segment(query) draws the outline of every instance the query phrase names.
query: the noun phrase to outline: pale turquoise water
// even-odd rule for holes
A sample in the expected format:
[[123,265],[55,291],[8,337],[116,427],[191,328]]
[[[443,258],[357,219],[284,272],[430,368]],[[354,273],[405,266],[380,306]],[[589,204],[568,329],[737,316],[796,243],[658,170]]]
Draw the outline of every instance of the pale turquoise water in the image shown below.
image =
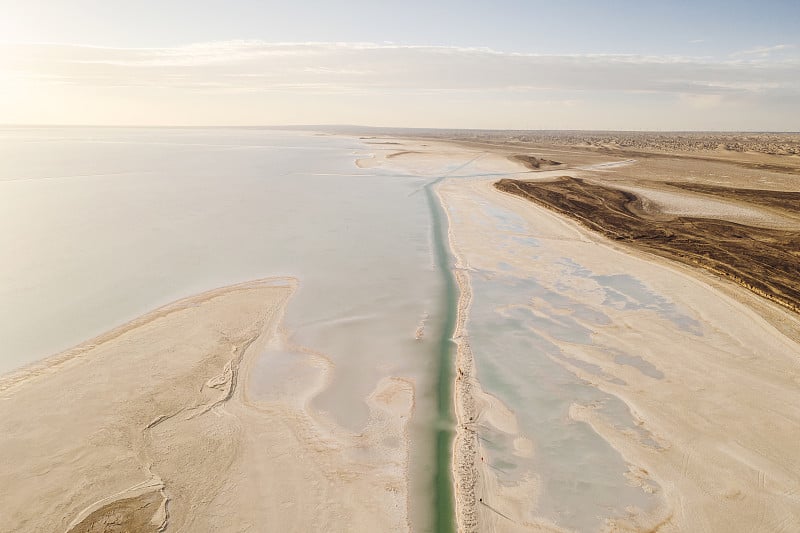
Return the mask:
[[[581,531],[598,531],[603,517],[622,513],[628,504],[648,509],[651,498],[639,488],[631,486],[624,475],[628,467],[622,457],[587,424],[569,421],[569,408],[574,403],[585,405],[601,402],[603,411],[619,423],[631,428],[635,425],[624,403],[581,380],[559,363],[559,358],[601,378],[605,377],[600,369],[565,356],[554,341],[581,344],[591,344],[591,322],[604,323],[606,319],[602,314],[578,321],[570,310],[581,313],[581,305],[543,287],[536,280],[492,276],[488,278],[478,274],[473,279],[473,305],[470,318],[470,336],[478,374],[485,390],[498,397],[515,412],[522,432],[534,441],[534,457],[530,459],[514,457],[512,439],[488,426],[481,427],[480,433],[489,453],[488,459],[504,482],[516,482],[534,472],[541,480],[541,495],[532,510],[563,526]],[[547,309],[538,308],[545,316],[532,314],[523,307],[502,314],[497,312],[497,306],[513,305],[528,306],[532,297],[541,298],[559,311],[548,316]]]
[[[515,484],[533,475],[537,480],[540,491],[527,510],[569,530],[601,531],[606,517],[625,516],[627,506],[648,510],[659,504],[658,498],[631,484],[625,476],[629,466],[622,456],[587,424],[570,419],[571,405],[594,405],[616,428],[637,433],[642,445],[658,447],[651,435],[637,425],[625,402],[578,377],[567,367],[574,366],[598,380],[624,385],[622,381],[605,373],[602,368],[570,356],[567,349],[584,346],[609,352],[615,363],[636,368],[644,379],[664,379],[663,372],[628,347],[598,340],[594,333],[619,321],[620,311],[633,323],[637,312],[656,317],[682,334],[702,336],[703,325],[670,300],[649,287],[647,281],[629,274],[618,256],[595,248],[594,252],[606,265],[603,275],[563,254],[562,239],[574,239],[574,234],[553,235],[553,229],[543,231],[504,206],[477,195],[470,200],[478,206],[479,213],[450,208],[457,229],[458,221],[470,216],[479,223],[471,239],[481,243],[490,242],[498,262],[488,269],[471,267],[472,305],[467,326],[477,374],[483,389],[501,400],[516,416],[521,434],[533,442],[532,457],[515,455],[514,437],[481,422],[477,429],[486,454],[484,459],[502,484]],[[467,248],[463,251],[468,264],[486,264],[486,259]],[[525,270],[514,269],[513,261],[525,263]]]
[[[442,322],[446,305],[445,280],[432,252],[431,199],[419,191],[435,178],[356,168],[353,160],[370,149],[355,139],[310,134],[241,129],[0,129],[0,345],[0,372],[7,371],[69,347],[165,303],[212,288],[266,276],[289,275],[299,279],[299,288],[289,305],[286,321],[294,342],[326,355],[333,364],[333,382],[312,404],[356,432],[368,421],[365,399],[381,378],[390,375],[411,378],[417,383],[416,414],[412,427],[412,503],[420,529],[431,527],[436,455],[433,426],[436,420]],[[255,375],[253,385],[267,396],[280,392],[271,376]],[[293,362],[282,359],[273,366],[259,365],[262,372],[290,373]],[[430,315],[422,343],[413,337],[424,315]]]

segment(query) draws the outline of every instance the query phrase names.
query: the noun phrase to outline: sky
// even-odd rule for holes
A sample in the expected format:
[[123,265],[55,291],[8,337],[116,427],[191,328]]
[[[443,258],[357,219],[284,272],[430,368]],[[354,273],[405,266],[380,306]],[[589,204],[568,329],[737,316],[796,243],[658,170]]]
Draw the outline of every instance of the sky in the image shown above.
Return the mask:
[[0,124],[67,124],[200,126],[310,124],[356,124],[373,126],[450,128],[800,131],[800,4],[795,1],[554,1],[366,1],[137,0],[0,0]]

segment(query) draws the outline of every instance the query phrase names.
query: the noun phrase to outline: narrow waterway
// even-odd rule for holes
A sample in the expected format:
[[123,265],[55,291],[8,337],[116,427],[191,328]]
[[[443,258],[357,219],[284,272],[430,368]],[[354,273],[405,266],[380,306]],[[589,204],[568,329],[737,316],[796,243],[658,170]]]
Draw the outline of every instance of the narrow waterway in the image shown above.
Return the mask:
[[452,263],[447,238],[447,218],[434,190],[441,178],[425,186],[425,192],[431,212],[433,252],[436,264],[441,274],[443,283],[443,296],[440,335],[438,342],[437,403],[437,420],[435,426],[435,443],[436,463],[435,486],[435,528],[438,533],[446,533],[454,531],[454,502],[452,468],[452,442],[454,431],[454,419],[452,399],[452,370],[455,346],[452,339],[455,327],[458,290],[451,269]]
[[449,170],[436,179],[426,184],[424,188],[431,214],[432,242],[435,263],[442,276],[443,288],[443,297],[440,333],[438,345],[437,400],[437,422],[435,426],[436,466],[436,475],[435,482],[436,494],[435,525],[437,533],[448,533],[455,530],[455,513],[452,470],[454,426],[453,393],[453,371],[456,345],[453,340],[456,324],[459,290],[453,272],[453,260],[448,237],[448,218],[435,190],[443,180],[469,167],[481,155],[479,155]]

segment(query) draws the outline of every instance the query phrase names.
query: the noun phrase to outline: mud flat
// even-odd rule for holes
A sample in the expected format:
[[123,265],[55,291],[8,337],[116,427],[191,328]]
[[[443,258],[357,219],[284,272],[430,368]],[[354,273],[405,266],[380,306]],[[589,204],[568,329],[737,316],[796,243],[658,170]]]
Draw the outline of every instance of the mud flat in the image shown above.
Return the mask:
[[[409,529],[407,488],[408,448],[406,425],[413,408],[413,387],[408,381],[392,378],[382,380],[367,400],[370,412],[368,424],[359,434],[343,430],[308,408],[309,398],[325,384],[330,363],[324,357],[293,345],[279,324],[296,284],[293,279],[276,277],[212,291],[163,307],[74,349],[7,376],[0,381],[0,451],[5,465],[0,474],[0,520],[4,531],[64,531],[70,533],[105,531],[241,531],[247,529],[282,531],[336,530],[389,531]],[[300,375],[282,374],[293,386],[268,398],[248,394],[249,376],[254,365],[285,355],[292,354],[293,365],[304,367]]]

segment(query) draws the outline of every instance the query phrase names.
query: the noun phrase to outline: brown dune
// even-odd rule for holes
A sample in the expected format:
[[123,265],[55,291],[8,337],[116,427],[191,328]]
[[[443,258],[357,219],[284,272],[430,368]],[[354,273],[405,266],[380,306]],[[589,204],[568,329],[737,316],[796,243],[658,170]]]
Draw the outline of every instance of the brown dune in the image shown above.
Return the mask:
[[511,159],[520,163],[532,170],[537,170],[543,167],[556,166],[562,165],[561,162],[541,158],[531,155],[512,155]]

